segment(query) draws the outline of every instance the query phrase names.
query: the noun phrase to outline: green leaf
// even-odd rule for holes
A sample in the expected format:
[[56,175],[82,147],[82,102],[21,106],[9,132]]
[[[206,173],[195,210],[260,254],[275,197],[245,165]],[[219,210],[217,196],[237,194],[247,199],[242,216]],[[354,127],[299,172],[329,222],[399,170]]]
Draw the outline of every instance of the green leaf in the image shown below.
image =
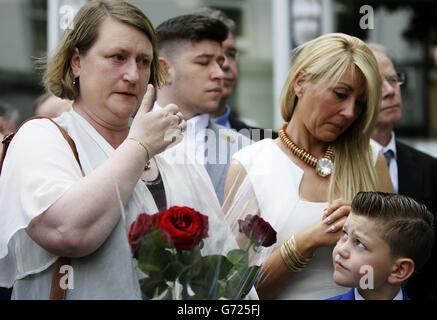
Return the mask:
[[154,230],[153,232],[148,235],[151,239],[153,241],[153,245],[157,247],[157,249],[163,250],[166,249],[173,249],[174,247],[169,243],[165,240],[163,236],[159,230]]
[[178,257],[180,262],[188,266],[189,265],[191,265],[196,262],[202,258],[200,250],[198,247],[196,247],[192,249],[194,250],[189,251],[189,250],[178,251]]
[[235,273],[230,272],[231,278],[227,279],[226,288],[222,297],[225,297],[231,299],[241,299],[243,294],[249,292],[249,287],[253,285],[255,281],[255,277],[257,276],[260,266],[253,266],[246,268],[241,268],[239,269],[235,268],[231,271],[235,271]]
[[202,258],[201,262],[204,270],[209,272],[214,271],[213,273],[215,276],[217,280],[219,280],[225,278],[233,267],[233,263],[226,257],[221,255],[212,255],[203,257]]
[[168,281],[172,281],[172,282],[176,281],[179,277],[187,268],[187,266],[181,263],[177,260],[170,262],[163,271],[164,278]]
[[[166,266],[170,264],[174,260],[170,252],[166,251],[159,252],[153,248],[142,248],[139,256],[140,266],[141,270],[146,271],[164,270]],[[142,266],[146,267],[146,269],[142,269]]]
[[148,278],[140,280],[140,285],[143,296],[143,299],[151,299],[162,294],[166,289],[167,291],[168,286],[165,280],[162,276],[161,272],[150,272]]
[[171,252],[169,251],[168,246],[165,241],[162,237],[158,232],[153,232],[142,239],[138,260],[140,262],[139,267],[145,272],[161,270],[161,271],[170,263],[174,260]]
[[227,277],[229,272],[233,268],[232,264],[225,256],[215,255],[201,257],[196,263],[194,263],[183,273],[179,279],[185,288],[189,285],[194,294],[193,296],[190,296],[186,289],[183,294],[185,299],[217,299],[220,288],[219,280]]
[[139,269],[146,273],[151,272],[156,272],[161,270],[158,266],[153,264],[147,263],[139,263],[138,265]]
[[228,252],[227,256],[228,258],[234,266],[239,268],[242,267],[247,267],[249,259],[248,254],[246,251],[239,249],[235,249]]

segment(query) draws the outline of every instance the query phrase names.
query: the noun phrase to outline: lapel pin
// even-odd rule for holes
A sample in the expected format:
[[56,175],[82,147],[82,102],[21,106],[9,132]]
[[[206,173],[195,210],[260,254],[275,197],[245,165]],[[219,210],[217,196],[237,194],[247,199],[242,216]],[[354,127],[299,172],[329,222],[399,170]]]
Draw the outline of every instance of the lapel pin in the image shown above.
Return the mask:
[[220,135],[222,139],[224,139],[230,143],[234,143],[235,141],[235,137],[231,134],[225,133],[221,133]]

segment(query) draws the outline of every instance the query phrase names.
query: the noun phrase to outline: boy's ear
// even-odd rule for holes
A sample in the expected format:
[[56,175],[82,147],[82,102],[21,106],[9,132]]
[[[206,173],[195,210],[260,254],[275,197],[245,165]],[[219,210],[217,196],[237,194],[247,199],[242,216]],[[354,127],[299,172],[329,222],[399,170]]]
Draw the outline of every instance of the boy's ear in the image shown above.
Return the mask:
[[305,89],[306,78],[307,78],[306,74],[304,70],[301,70],[296,76],[293,83],[295,93],[298,98],[301,99],[304,93]]
[[165,57],[159,56],[158,59],[158,61],[164,71],[165,77],[165,85],[171,85],[173,81],[174,75],[174,69],[172,64],[170,60]]
[[415,269],[415,264],[413,260],[409,258],[398,258],[395,262],[393,266],[392,272],[390,274],[388,278],[388,282],[391,284],[401,284],[405,282],[413,273]]

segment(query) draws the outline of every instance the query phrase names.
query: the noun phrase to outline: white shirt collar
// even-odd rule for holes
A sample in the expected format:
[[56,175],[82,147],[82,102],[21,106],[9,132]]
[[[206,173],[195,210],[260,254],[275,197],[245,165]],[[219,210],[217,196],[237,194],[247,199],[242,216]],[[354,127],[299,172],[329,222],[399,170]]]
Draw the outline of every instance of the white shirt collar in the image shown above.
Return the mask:
[[[356,289],[358,288],[354,288],[354,292],[355,300],[365,300],[365,298],[360,295],[358,290]],[[399,289],[398,293],[396,295],[393,299],[394,300],[403,300],[403,294],[402,289]]]
[[391,138],[387,146],[384,146],[380,144],[375,140],[372,139],[373,142],[377,145],[379,152],[383,154],[385,152],[389,150],[392,150],[394,155],[394,158],[397,159],[397,153],[395,139],[395,135],[394,131],[392,131]]
[[195,133],[196,133],[207,128],[209,121],[210,116],[209,115],[208,113],[204,113],[206,114],[201,114],[196,116],[192,118],[187,121],[187,131],[192,131],[193,129]]

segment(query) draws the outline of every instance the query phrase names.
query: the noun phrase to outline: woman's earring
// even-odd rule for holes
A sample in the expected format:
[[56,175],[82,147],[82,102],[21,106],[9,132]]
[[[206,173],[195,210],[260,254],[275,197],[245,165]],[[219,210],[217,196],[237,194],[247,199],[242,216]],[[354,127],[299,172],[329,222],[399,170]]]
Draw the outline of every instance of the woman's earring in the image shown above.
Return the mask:
[[74,78],[73,80],[73,84],[75,87],[76,83],[76,78]]

